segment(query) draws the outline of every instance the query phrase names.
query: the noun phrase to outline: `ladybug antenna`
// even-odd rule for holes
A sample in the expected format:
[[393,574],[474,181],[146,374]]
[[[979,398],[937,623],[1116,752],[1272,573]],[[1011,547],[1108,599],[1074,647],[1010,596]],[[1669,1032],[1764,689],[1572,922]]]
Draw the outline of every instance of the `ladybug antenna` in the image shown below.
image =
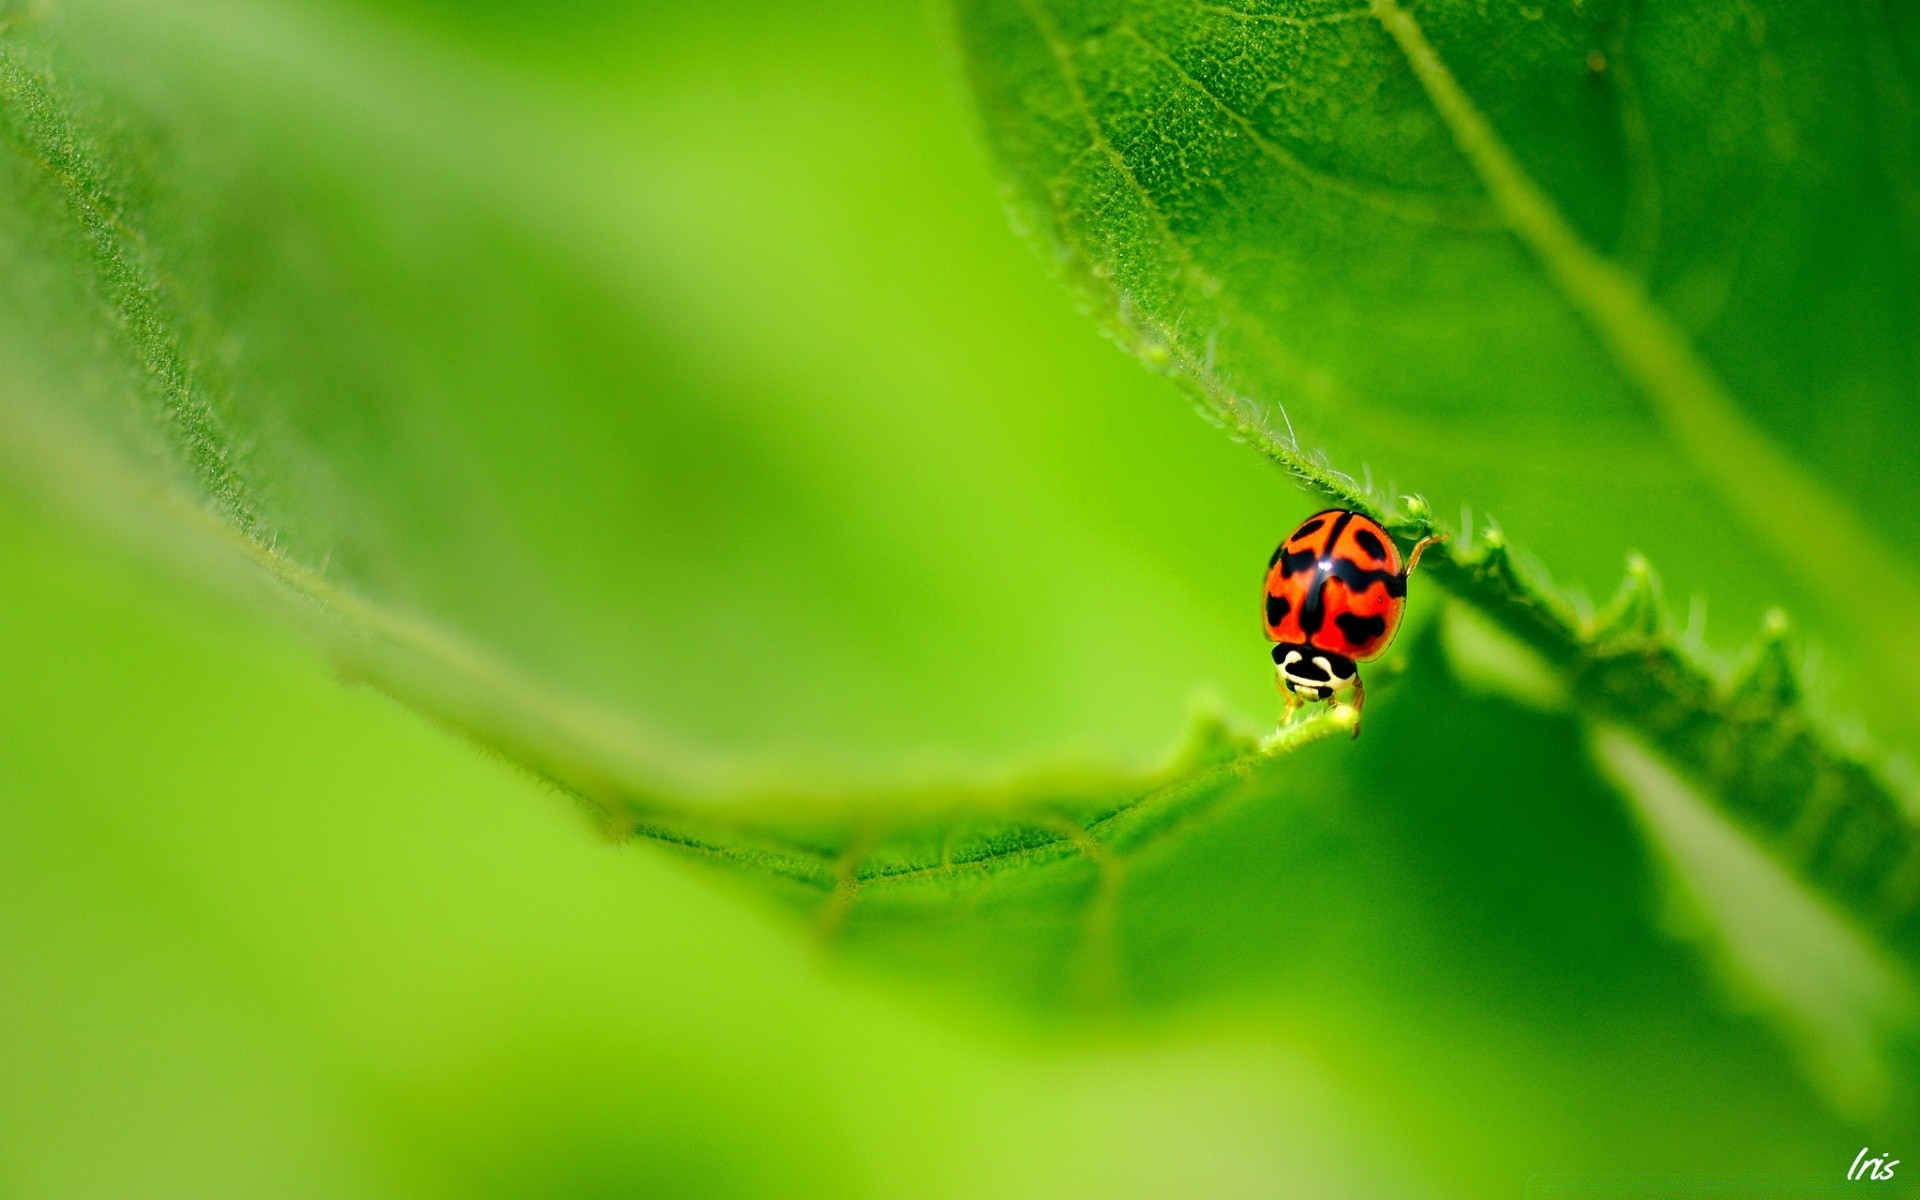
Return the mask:
[[1448,540],[1447,534],[1441,533],[1422,538],[1413,548],[1406,567],[1403,573],[1403,577],[1410,576],[1417,567],[1424,551],[1430,545],[1442,543]]

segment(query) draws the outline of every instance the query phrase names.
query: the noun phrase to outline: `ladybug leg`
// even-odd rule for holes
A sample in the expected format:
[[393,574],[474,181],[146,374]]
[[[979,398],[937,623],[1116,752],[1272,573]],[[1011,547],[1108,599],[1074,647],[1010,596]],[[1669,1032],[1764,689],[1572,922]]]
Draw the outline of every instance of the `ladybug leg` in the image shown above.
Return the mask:
[[1282,690],[1285,697],[1285,705],[1279,724],[1282,729],[1291,724],[1294,717],[1302,702],[1298,696],[1283,687]]
[[1352,740],[1357,740],[1360,735],[1361,727],[1360,718],[1364,703],[1364,684],[1360,677],[1356,674],[1354,681],[1351,705],[1354,715],[1354,722],[1351,735]]
[[1402,579],[1411,575],[1416,568],[1424,551],[1429,545],[1441,543],[1448,540],[1446,534],[1436,534],[1422,539],[1416,544],[1411,553],[1407,564],[1402,574]]

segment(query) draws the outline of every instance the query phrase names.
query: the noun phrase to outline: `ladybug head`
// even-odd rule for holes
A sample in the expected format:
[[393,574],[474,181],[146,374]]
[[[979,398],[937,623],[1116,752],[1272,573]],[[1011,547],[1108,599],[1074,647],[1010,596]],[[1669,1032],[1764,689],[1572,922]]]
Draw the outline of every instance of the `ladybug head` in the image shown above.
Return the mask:
[[1272,655],[1281,687],[1304,699],[1313,700],[1327,700],[1352,687],[1357,678],[1357,667],[1351,658],[1305,644],[1281,643],[1273,646]]

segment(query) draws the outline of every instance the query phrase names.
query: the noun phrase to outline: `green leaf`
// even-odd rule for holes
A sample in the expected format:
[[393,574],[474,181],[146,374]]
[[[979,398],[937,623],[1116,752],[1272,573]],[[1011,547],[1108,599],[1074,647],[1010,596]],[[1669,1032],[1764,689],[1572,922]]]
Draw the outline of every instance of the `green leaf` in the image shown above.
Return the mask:
[[[775,20],[746,41],[723,15],[655,23],[624,41],[627,76],[591,87],[499,67],[353,13],[263,5],[108,3],[25,6],[5,31],[1,345],[11,397],[179,477],[285,558],[372,603],[454,633],[547,686],[647,728],[660,758],[819,778],[885,780],[1061,754],[1147,766],[1165,755],[1199,685],[1217,684],[1247,713],[1272,707],[1259,651],[1245,646],[1244,566],[1299,505],[1163,404],[1161,389],[1087,333],[1011,238],[920,15],[858,2],[816,35]],[[1087,430],[1118,396],[1140,413],[1087,455]]]
[[[1110,332],[1187,386],[1212,418],[1321,493],[1423,535],[1463,503],[1500,514],[1498,527],[1464,516],[1431,575],[1539,654],[1580,713],[1636,727],[1799,871],[1917,962],[1920,835],[1890,779],[1901,767],[1808,713],[1796,678],[1780,671],[1777,614],[1746,678],[1670,621],[1649,560],[1634,554],[1618,596],[1597,614],[1581,595],[1629,545],[1651,552],[1679,587],[1747,629],[1781,601],[1806,614],[1843,698],[1907,751],[1920,744],[1920,574],[1900,535],[1920,446],[1909,403],[1920,386],[1920,290],[1912,33],[1891,10],[1716,5],[1658,14],[1628,3],[1526,9],[1518,6],[1133,3],[962,0],[957,15],[968,67],[1019,212]],[[1577,587],[1568,594],[1508,549],[1508,531]],[[1404,513],[1389,510],[1399,486],[1423,490]],[[1365,484],[1329,464],[1369,462]]]
[[286,624],[128,554],[14,490],[9,475],[0,495],[0,885],[0,1113],[0,1188],[52,1198],[123,1194],[418,1197],[628,1194],[840,1196],[859,1191],[1050,1196],[1081,1187],[1110,1195],[1153,1177],[1175,1187],[1199,1156],[1222,1179],[1314,1178],[1322,1195],[1367,1196],[1340,1163],[1376,1141],[1370,1116],[1323,1110],[1323,1074],[1252,1031],[1192,1029],[1140,1052],[1123,1046],[1079,1056],[1067,1069],[968,1022],[925,1011],[800,949],[790,928],[664,854],[615,850],[589,836],[543,788],[370,691],[345,689]]

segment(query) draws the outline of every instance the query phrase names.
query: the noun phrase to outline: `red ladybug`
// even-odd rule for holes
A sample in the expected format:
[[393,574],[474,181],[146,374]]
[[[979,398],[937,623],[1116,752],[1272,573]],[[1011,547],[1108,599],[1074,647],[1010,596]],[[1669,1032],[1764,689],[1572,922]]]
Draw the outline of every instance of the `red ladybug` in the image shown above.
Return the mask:
[[1350,510],[1329,508],[1304,520],[1273,553],[1266,577],[1263,622],[1267,638],[1272,641],[1277,683],[1286,698],[1285,723],[1304,700],[1329,701],[1350,688],[1356,719],[1352,736],[1357,737],[1364,692],[1355,663],[1371,660],[1383,653],[1396,633],[1405,604],[1406,582],[1427,545],[1443,539],[1429,536],[1416,545],[1403,571],[1399,551],[1390,535],[1374,519]]

